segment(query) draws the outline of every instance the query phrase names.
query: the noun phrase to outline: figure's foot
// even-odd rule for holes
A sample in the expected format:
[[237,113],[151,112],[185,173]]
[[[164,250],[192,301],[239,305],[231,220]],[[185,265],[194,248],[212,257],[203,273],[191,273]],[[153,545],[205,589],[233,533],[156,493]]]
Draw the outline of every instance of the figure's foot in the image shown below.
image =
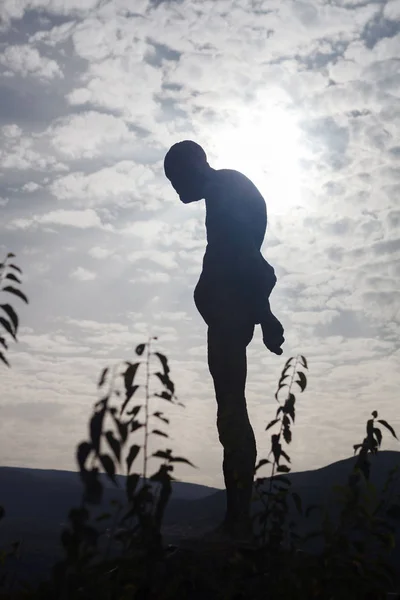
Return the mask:
[[283,351],[281,347],[284,343],[285,339],[283,335],[284,331],[283,327],[279,320],[270,312],[267,317],[261,322],[261,326],[263,334],[263,342],[266,347],[272,352],[278,355],[282,355]]

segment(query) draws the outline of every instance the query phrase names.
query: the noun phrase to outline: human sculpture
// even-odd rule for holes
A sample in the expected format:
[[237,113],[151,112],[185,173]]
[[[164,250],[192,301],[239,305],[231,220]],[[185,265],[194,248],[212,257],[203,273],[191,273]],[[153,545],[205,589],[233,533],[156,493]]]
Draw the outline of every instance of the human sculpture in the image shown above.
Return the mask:
[[207,243],[201,275],[194,292],[195,304],[208,327],[208,366],[213,379],[217,403],[217,424],[219,439],[223,447],[223,469],[227,501],[225,519],[217,530],[233,539],[244,539],[251,535],[250,511],[257,450],[254,434],[248,415],[245,394],[247,367],[246,349],[253,337],[255,326],[260,324],[265,346],[276,355],[282,354],[284,328],[271,311],[269,297],[276,282],[275,270],[262,256],[261,249],[267,226],[267,214],[265,200],[255,185],[244,175],[234,170],[225,169],[215,170],[209,164],[203,147],[192,141],[186,140],[174,144],[164,158],[164,172],[184,205],[204,198],[206,206],[206,221]]

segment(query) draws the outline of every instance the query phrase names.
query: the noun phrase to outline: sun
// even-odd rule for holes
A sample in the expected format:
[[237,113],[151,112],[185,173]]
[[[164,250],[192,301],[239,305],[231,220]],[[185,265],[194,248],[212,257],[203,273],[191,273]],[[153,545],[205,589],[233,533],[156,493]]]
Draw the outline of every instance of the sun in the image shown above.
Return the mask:
[[214,128],[209,134],[210,144],[206,145],[210,152],[210,162],[216,169],[225,168],[236,169],[251,179],[259,189],[264,196],[270,209],[276,214],[288,212],[292,207],[301,204],[300,131],[292,115],[280,108],[272,106],[262,111],[252,111],[239,113],[233,122],[222,126]]

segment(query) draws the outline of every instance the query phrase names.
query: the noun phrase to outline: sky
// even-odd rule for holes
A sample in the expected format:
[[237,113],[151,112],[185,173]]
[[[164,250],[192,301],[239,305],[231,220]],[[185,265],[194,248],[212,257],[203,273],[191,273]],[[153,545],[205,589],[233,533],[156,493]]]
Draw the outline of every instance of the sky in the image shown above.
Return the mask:
[[[171,144],[191,138],[205,147],[211,167],[238,169],[252,179],[266,199],[269,223],[262,254],[275,268],[279,280],[271,297],[272,308],[285,327],[284,355],[276,357],[263,346],[259,327],[248,351],[247,405],[257,439],[259,459],[267,456],[271,443],[264,427],[276,414],[276,384],[286,359],[302,353],[309,361],[308,388],[297,396],[297,413],[290,452],[294,471],[320,467],[351,455],[354,444],[363,440],[366,420],[374,408],[399,431],[400,337],[399,279],[400,275],[400,0],[376,1],[314,0],[134,0],[2,0],[0,7],[0,252],[13,252],[23,272],[23,289],[31,301],[27,308],[15,299],[21,322],[18,344],[12,344],[8,356],[13,368],[1,370],[0,430],[0,464],[41,468],[75,469],[74,447],[87,436],[87,421],[97,397],[96,383],[103,367],[135,359],[134,348],[151,335],[159,337],[153,348],[167,354],[179,399],[186,407],[162,406],[171,419],[169,447],[195,464],[198,469],[182,466],[176,472],[180,479],[222,488],[221,451],[216,428],[216,405],[206,357],[206,328],[191,298],[200,272],[205,243],[205,202],[184,206],[163,175],[163,157]],[[399,450],[397,441],[384,437],[384,448]]]

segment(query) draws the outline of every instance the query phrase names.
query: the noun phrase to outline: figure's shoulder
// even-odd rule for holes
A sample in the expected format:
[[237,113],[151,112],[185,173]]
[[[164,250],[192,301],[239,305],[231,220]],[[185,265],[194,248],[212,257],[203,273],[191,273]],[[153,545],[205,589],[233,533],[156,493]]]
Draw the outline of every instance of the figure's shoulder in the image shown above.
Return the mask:
[[252,181],[244,174],[234,169],[221,169],[217,170],[214,170],[213,177],[213,183],[216,187],[229,189],[233,192],[238,193],[255,194],[261,196],[260,192]]
[[220,169],[215,171],[215,177],[217,181],[230,183],[228,182],[236,183],[240,182],[245,183],[247,182],[251,184],[253,183],[242,173],[236,170],[232,169]]

